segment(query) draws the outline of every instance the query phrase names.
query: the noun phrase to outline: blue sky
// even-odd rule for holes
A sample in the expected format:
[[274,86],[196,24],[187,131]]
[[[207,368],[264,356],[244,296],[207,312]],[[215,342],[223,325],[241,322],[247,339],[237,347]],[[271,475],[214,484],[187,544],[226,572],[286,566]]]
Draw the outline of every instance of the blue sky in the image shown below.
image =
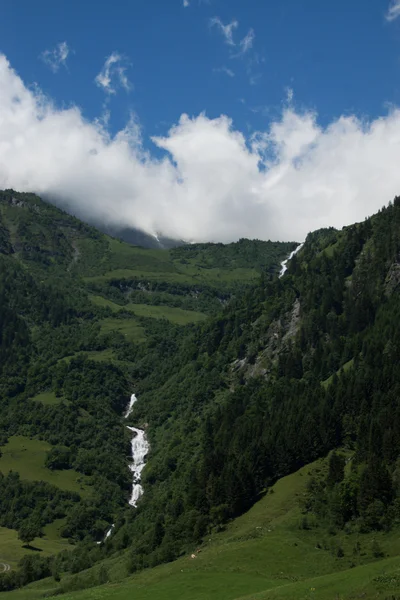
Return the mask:
[[[184,9],[182,0],[100,0],[95,3],[75,0],[3,0],[0,30],[1,49],[26,82],[36,82],[60,104],[77,103],[90,119],[101,113],[104,94],[93,83],[106,57],[115,51],[127,58],[127,75],[133,86],[131,93],[119,93],[110,103],[113,127],[119,127],[134,108],[149,135],[166,130],[184,112],[195,115],[204,110],[211,117],[228,114],[239,129],[260,127],[280,110],[288,87],[293,88],[297,105],[317,109],[322,123],[348,111],[373,117],[382,113],[387,102],[400,103],[400,22],[389,22],[384,18],[388,7],[382,0],[339,0],[332,2],[317,0],[191,0],[190,6]],[[253,47],[240,57],[232,58],[239,50],[225,43],[221,29],[209,25],[215,16],[224,24],[239,23],[232,33],[236,44],[252,29],[255,37]],[[66,67],[53,74],[39,57],[45,50],[51,50],[64,40],[71,50]],[[231,77],[219,69],[228,68],[235,76]]]
[[[315,144],[314,135],[326,134],[342,118],[359,119],[358,126],[361,131],[363,121],[375,123],[400,104],[400,1],[372,0],[245,0],[124,0],[85,2],[74,0],[3,0],[0,27],[0,52],[8,59],[8,68],[23,81],[24,90],[38,99],[39,87],[60,117],[71,107],[78,107],[82,124],[103,123],[110,139],[104,142],[111,153],[114,138],[130,123],[134,138],[140,129],[142,139],[129,142],[137,160],[147,164],[146,176],[162,157],[168,156],[175,173],[168,173],[164,187],[150,193],[158,195],[167,213],[184,211],[185,191],[198,222],[189,223],[190,214],[166,227],[170,234],[206,239],[209,222],[192,207],[211,190],[194,188],[206,173],[183,164],[196,143],[204,152],[204,161],[209,153],[202,136],[212,141],[211,122],[228,136],[238,134],[252,154],[243,169],[246,174],[241,197],[232,197],[232,186],[220,191],[206,207],[213,220],[233,210],[232,222],[254,205],[254,219],[243,229],[227,224],[227,235],[218,230],[209,235],[230,239],[243,235],[262,235],[253,223],[260,218],[260,202],[270,203],[264,217],[268,222],[268,235],[273,235],[278,220],[291,213],[291,205],[284,205],[286,182],[270,197],[273,175],[281,178],[285,160],[295,169],[310,159],[282,149],[282,138],[305,136],[308,153]],[[125,201],[136,209],[120,204],[121,218],[154,232],[165,228],[165,218],[160,224],[152,214],[136,219],[132,214],[141,213],[140,198],[151,192],[124,189]],[[7,165],[2,184],[32,185],[39,191],[63,196],[59,188],[67,178],[64,174],[53,188],[47,181],[57,179],[58,165],[41,180],[13,176],[13,165]],[[363,215],[358,190],[357,208],[343,209],[334,224],[339,225]],[[277,231],[277,235],[303,237],[308,221],[308,214],[298,216],[303,225]],[[271,169],[270,156],[277,158],[279,168],[267,181],[260,181],[259,175]],[[244,150],[236,138],[237,147],[228,158],[232,171]],[[400,188],[400,181],[394,180],[379,200],[378,207],[390,199],[387,195]],[[171,177],[182,195],[176,207],[170,199]],[[322,180],[310,187],[320,190],[329,187],[328,197],[341,192]],[[105,198],[99,211],[99,218],[112,218]],[[193,127],[179,125],[182,113],[193,119]],[[322,210],[318,224],[332,222],[332,216]],[[151,136],[166,136],[167,142],[155,144]],[[313,133],[307,132],[309,115],[314,119]],[[316,192],[305,191],[310,207]],[[253,179],[247,176],[256,161],[257,171]],[[272,206],[281,205],[281,214],[273,214]],[[369,213],[374,207],[372,200],[363,211]],[[320,152],[316,164],[327,162]],[[214,178],[213,167],[219,160],[219,155],[209,167]],[[233,122],[217,121],[223,114]],[[383,174],[381,166],[377,165],[376,178]],[[67,199],[80,195],[75,188]],[[172,126],[179,127],[173,136],[169,133]],[[357,173],[363,169],[362,163],[353,168]],[[264,141],[255,148],[254,139]],[[155,201],[152,211],[159,211]]]

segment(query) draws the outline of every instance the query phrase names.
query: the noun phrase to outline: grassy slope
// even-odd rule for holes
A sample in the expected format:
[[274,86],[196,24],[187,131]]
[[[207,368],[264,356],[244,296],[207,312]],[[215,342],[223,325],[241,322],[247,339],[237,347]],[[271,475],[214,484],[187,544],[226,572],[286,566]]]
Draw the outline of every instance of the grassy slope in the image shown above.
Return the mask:
[[128,341],[136,342],[139,343],[145,340],[146,337],[144,328],[133,318],[120,319],[114,318],[107,318],[100,321],[102,335],[113,331],[117,331],[124,335]]
[[82,255],[86,254],[93,258],[85,263],[80,259],[75,266],[76,271],[87,281],[100,282],[112,279],[133,278],[190,284],[207,283],[218,287],[224,283],[247,282],[253,281],[259,277],[259,271],[250,265],[246,268],[242,267],[237,268],[228,266],[221,268],[216,267],[208,268],[194,260],[184,263],[174,258],[171,252],[167,250],[147,249],[133,246],[105,236],[108,243],[107,253],[101,253],[95,261],[94,256],[97,250],[95,242],[90,240],[81,240],[78,244],[81,249]]
[[18,561],[25,555],[36,552],[40,552],[42,556],[49,556],[71,547],[67,540],[60,537],[59,530],[65,520],[61,519],[44,527],[43,537],[34,539],[31,543],[31,548],[25,547],[19,539],[16,531],[2,527],[0,527],[0,562],[4,562],[8,564],[13,568],[17,567]]
[[197,311],[184,310],[184,309],[162,305],[138,304],[131,303],[123,306],[97,295],[91,295],[90,300],[98,306],[110,308],[115,313],[122,310],[125,312],[128,311],[140,317],[155,318],[160,319],[164,318],[178,325],[185,325],[189,323],[202,321],[208,317],[205,314]]
[[207,319],[206,315],[200,312],[185,310],[180,308],[165,306],[155,306],[144,304],[128,304],[126,308],[138,316],[143,317],[150,317],[160,319],[161,317],[179,325],[185,325],[192,322],[197,322]]
[[[224,248],[214,250],[212,246],[200,245],[194,256],[187,260],[183,257],[186,249],[171,251],[135,247],[105,236],[103,241],[106,245],[99,248],[98,240],[81,239],[76,243],[79,248],[79,260],[75,263],[73,268],[87,284],[103,284],[112,280],[125,279],[136,279],[146,282],[190,285],[195,287],[202,284],[221,290],[229,289],[238,284],[250,284],[259,278],[261,270],[242,257],[241,266],[237,266],[237,261],[221,259],[221,266],[218,266],[218,255]],[[90,299],[95,305],[109,309],[116,313],[122,309],[140,317],[164,318],[178,325],[185,325],[203,320],[207,317],[202,312],[187,310],[166,305],[130,304],[122,306],[97,294],[91,294]],[[109,319],[102,322],[102,332],[106,333],[114,329],[120,331],[132,341],[141,341],[145,334],[135,329],[134,320],[127,319],[119,323]],[[212,254],[213,262],[205,255],[208,253],[217,252],[216,256]],[[286,257],[286,246],[279,259]],[[259,242],[261,248],[264,243]],[[260,250],[260,255],[265,250]]]
[[64,399],[56,396],[54,392],[43,392],[39,394],[38,394],[34,397],[31,399],[33,400],[41,403],[45,405],[53,405],[58,404]]
[[113,312],[117,312],[125,307],[100,296],[96,295],[90,295],[89,298],[92,303],[100,307],[105,308],[109,308]]
[[[81,351],[77,352],[72,355],[59,359],[59,363],[63,362],[68,363],[73,359],[79,356],[84,355],[89,359],[96,362],[103,362],[115,364],[121,368],[129,369],[132,364],[128,361],[124,361],[118,360],[112,348],[108,348],[100,351]],[[40,394],[34,398],[34,400],[39,398]],[[67,399],[63,401],[68,403]],[[137,337],[136,342],[139,341]],[[50,396],[53,393],[49,393]],[[46,395],[47,393],[43,393]]]
[[[218,288],[224,285],[231,285],[238,282],[243,283],[251,283],[255,281],[259,278],[259,272],[251,268],[227,269],[218,268],[210,269],[205,269],[200,267],[192,266],[175,267],[174,263],[165,263],[163,260],[159,269],[155,270],[153,264],[144,264],[136,266],[133,268],[118,268],[104,271],[105,273],[98,275],[87,275],[82,278],[87,282],[100,283],[109,281],[113,279],[131,279],[135,278],[147,281],[162,281],[170,283],[199,285],[200,284],[206,284]],[[135,264],[137,256],[136,252],[132,252],[132,263]],[[170,270],[162,271],[161,266],[171,267]],[[169,251],[164,250],[156,251],[155,250],[148,252],[161,252],[166,253]]]
[[11,436],[6,445],[2,447],[2,455],[0,458],[0,471],[5,474],[11,471],[18,471],[22,479],[33,481],[38,481],[43,480],[64,490],[77,492],[83,496],[88,493],[87,477],[73,470],[73,469],[60,471],[47,469],[45,465],[46,453],[50,450],[51,446],[46,442],[39,440],[32,439],[22,436]]
[[[310,530],[300,529],[301,513],[299,503],[312,470],[324,468],[324,461],[319,461],[279,481],[274,485],[274,493],[270,493],[256,504],[250,511],[230,524],[225,532],[210,535],[199,552],[194,548],[196,559],[186,556],[172,563],[154,568],[125,579],[124,555],[105,561],[111,580],[109,584],[61,596],[66,600],[127,600],[133,597],[138,600],[269,600],[284,598],[290,600],[316,598],[320,600],[390,598],[389,594],[400,593],[400,542],[396,532],[364,535],[342,533],[331,537],[315,524]],[[55,581],[48,580],[30,586],[24,590],[3,594],[4,600],[36,599],[55,589]],[[373,537],[377,538],[386,556],[376,562],[370,550]],[[358,540],[361,545],[361,557],[355,557],[351,551]],[[338,559],[336,549],[340,544],[345,556]],[[89,572],[78,575],[83,579],[90,576]]]
[[[354,359],[350,359],[347,363],[344,364],[338,372],[338,374],[340,370],[343,370],[345,372],[346,372],[353,367],[354,361]],[[322,386],[323,385],[326,389],[332,381],[333,379],[333,375],[332,375],[324,381],[321,382]]]
[[[6,475],[10,470],[19,472],[21,479],[33,481],[45,481],[64,490],[77,492],[84,497],[88,495],[90,489],[87,483],[89,478],[73,470],[53,471],[46,468],[45,463],[46,453],[52,447],[47,443],[40,440],[32,439],[22,436],[12,436],[2,448],[2,455],[0,459],[0,471]],[[23,545],[19,539],[15,530],[0,527],[0,562],[5,562],[16,568],[19,560],[25,555],[35,552],[39,552],[44,556],[49,556],[71,547],[66,539],[61,538],[59,531],[65,521],[61,519],[44,526],[43,537],[34,539],[30,548]],[[50,393],[44,393],[37,396],[35,400],[47,403],[52,403],[54,394]]]

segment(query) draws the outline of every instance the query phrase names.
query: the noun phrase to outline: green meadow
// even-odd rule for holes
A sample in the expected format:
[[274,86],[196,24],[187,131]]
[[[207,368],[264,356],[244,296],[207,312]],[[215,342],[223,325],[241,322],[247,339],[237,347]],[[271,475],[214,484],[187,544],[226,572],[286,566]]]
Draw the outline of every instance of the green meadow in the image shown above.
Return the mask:
[[198,322],[206,319],[208,317],[204,313],[163,305],[140,304],[130,303],[123,306],[97,295],[91,295],[90,300],[98,306],[110,308],[115,313],[119,311],[130,312],[139,317],[166,319],[178,325],[185,325],[189,323]]
[[64,399],[56,396],[54,392],[41,392],[32,398],[33,401],[39,402],[46,405],[53,405],[58,404]]
[[149,249],[129,245],[112,238],[105,236],[108,242],[108,247],[98,248],[95,240],[80,240],[81,252],[80,259],[75,267],[84,280],[93,283],[102,283],[113,279],[136,278],[151,281],[163,281],[171,283],[180,283],[191,284],[206,283],[210,285],[221,286],[221,284],[248,283],[254,281],[259,277],[260,271],[250,265],[237,267],[234,260],[228,262],[222,268],[201,259],[201,255],[188,259],[180,257],[175,257],[173,252],[167,250]]
[[179,308],[171,307],[162,305],[134,304],[128,304],[125,308],[140,317],[144,317],[162,319],[166,319],[178,325],[184,325],[205,320],[208,317],[204,313],[186,310]]
[[101,331],[102,334],[108,334],[114,331],[121,333],[129,341],[140,343],[146,339],[145,329],[141,326],[135,318],[123,318],[119,319],[110,317],[100,321]]
[[[400,593],[400,540],[396,532],[367,534],[347,534],[342,531],[332,536],[315,522],[306,529],[302,526],[301,500],[304,495],[307,482],[312,474],[325,468],[325,461],[320,460],[279,481],[249,512],[229,524],[224,532],[208,534],[200,548],[192,548],[179,560],[127,577],[127,554],[107,559],[102,564],[108,573],[109,584],[72,592],[67,591],[78,583],[68,575],[62,579],[65,600],[197,600],[324,600],[376,599],[390,600]],[[5,600],[36,599],[49,596],[57,590],[55,582],[49,579],[19,591],[3,594]],[[91,586],[96,580],[100,565],[78,575],[79,586]],[[384,556],[380,561],[374,558],[371,547],[375,538],[379,542]],[[358,542],[360,550],[355,556],[354,547]]]
[[0,470],[4,475],[10,471],[14,471],[20,474],[21,479],[33,481],[45,481],[61,489],[78,493],[84,495],[88,493],[88,486],[89,478],[84,475],[78,473],[72,469],[59,471],[46,468],[45,463],[46,455],[51,447],[47,442],[18,435],[10,437],[6,445],[1,447]]
[[222,284],[251,283],[259,278],[259,274],[256,270],[243,268],[228,270],[219,268],[207,269],[195,266],[186,265],[180,269],[174,269],[168,272],[155,271],[144,268],[137,268],[125,269],[119,268],[108,271],[101,275],[84,276],[83,280],[89,283],[103,283],[115,279],[137,279],[149,281],[162,281],[170,283],[194,284],[204,283],[218,287]]
[[91,302],[100,307],[106,308],[110,308],[113,312],[116,312],[124,308],[124,307],[98,295],[90,295],[89,298]]
[[43,530],[43,537],[35,538],[28,549],[18,538],[17,531],[0,526],[0,561],[9,564],[12,568],[16,568],[19,560],[27,554],[40,552],[41,556],[49,556],[71,547],[67,540],[60,537],[60,529],[64,523],[63,518],[45,526]]

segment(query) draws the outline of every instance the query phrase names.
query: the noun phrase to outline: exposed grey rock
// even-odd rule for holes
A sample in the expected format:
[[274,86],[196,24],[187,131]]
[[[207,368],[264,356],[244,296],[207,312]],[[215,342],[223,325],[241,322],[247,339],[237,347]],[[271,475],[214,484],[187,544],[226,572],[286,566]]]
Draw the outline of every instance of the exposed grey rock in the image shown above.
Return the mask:
[[385,295],[389,296],[397,289],[399,288],[400,282],[400,264],[396,262],[396,263],[392,264],[390,268],[386,277],[385,284]]
[[289,343],[296,335],[299,329],[300,323],[300,314],[301,308],[300,301],[297,297],[292,306],[292,310],[279,319],[273,321],[268,328],[263,340],[259,343],[264,347],[258,354],[253,364],[250,364],[247,358],[235,360],[232,364],[232,371],[243,371],[243,375],[246,380],[252,377],[267,377],[276,361],[280,352],[286,348]]

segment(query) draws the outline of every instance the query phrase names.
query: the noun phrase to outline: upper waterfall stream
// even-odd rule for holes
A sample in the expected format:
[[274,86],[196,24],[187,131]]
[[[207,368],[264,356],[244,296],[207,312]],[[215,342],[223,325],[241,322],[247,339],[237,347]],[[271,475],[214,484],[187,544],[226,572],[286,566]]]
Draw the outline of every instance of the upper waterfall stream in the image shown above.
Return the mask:
[[304,242],[295,247],[297,248],[291,252],[288,258],[281,262],[281,270],[279,275],[279,279],[280,278],[284,275],[287,270],[287,265],[288,263],[293,257],[295,255],[299,252],[304,245]]

